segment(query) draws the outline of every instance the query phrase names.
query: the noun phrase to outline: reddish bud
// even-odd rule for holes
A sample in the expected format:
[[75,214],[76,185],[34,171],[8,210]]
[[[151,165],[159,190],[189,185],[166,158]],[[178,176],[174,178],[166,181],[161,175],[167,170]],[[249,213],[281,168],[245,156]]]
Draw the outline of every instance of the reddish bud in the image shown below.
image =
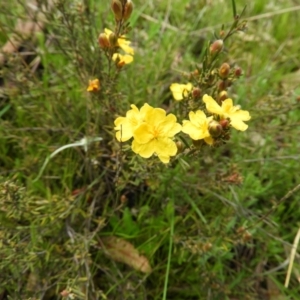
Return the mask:
[[131,1],[132,0],[127,0],[127,1],[124,7],[123,18],[125,21],[129,19],[133,10],[133,5]]
[[110,47],[110,43],[108,38],[107,37],[105,33],[101,33],[98,38],[98,41],[100,48],[105,49],[109,48]]
[[122,10],[123,12],[122,3],[118,0],[112,0],[111,3],[111,8],[114,14],[116,20],[118,21],[122,20],[123,15]]
[[219,76],[222,78],[227,78],[229,74],[230,70],[230,65],[227,63],[223,63],[220,68],[219,71]]
[[194,99],[199,99],[201,95],[201,89],[197,87],[192,90],[192,95]]
[[239,67],[237,67],[234,72],[234,74],[236,77],[240,77],[242,74],[242,69]]
[[219,121],[219,123],[222,127],[223,129],[227,129],[230,123],[229,120],[225,119],[223,119]]
[[211,44],[209,49],[210,53],[210,54],[214,55],[217,54],[222,51],[224,43],[223,44],[223,40],[219,39],[220,40],[217,40]]
[[127,202],[128,199],[127,199],[126,195],[122,194],[120,198],[120,202],[123,204]]

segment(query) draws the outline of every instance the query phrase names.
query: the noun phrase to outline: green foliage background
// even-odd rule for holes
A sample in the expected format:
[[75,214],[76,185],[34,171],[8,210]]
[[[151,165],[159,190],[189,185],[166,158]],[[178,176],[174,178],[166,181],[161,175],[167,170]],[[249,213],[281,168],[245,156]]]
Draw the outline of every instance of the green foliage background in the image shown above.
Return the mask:
[[[247,132],[234,132],[229,143],[219,148],[206,148],[200,156],[185,159],[187,164],[165,167],[155,159],[146,160],[132,155],[125,145],[120,158],[120,145],[114,140],[113,121],[118,114],[123,115],[133,103],[139,106],[146,102],[153,106],[169,109],[174,107],[169,87],[172,82],[183,82],[182,73],[194,70],[196,63],[200,63],[205,45],[214,39],[213,32],[219,32],[221,25],[232,23],[232,9],[229,1],[157,0],[135,1],[129,37],[135,49],[134,62],[116,75],[107,73],[107,62],[98,49],[97,38],[105,27],[112,28],[114,23],[108,1],[60,1],[51,12],[46,13],[46,32],[38,34],[36,41],[27,40],[24,46],[29,54],[11,56],[1,71],[2,82],[0,104],[0,170],[1,174],[0,201],[0,299],[62,299],[62,290],[70,290],[77,299],[299,299],[300,291],[296,277],[299,272],[299,257],[296,258],[289,288],[283,288],[287,269],[284,263],[291,251],[291,245],[299,227],[299,191],[295,191],[285,201],[279,201],[299,184],[299,119],[300,11],[293,1],[253,1],[247,6],[248,30],[229,39],[224,52],[219,60],[237,64],[243,69],[244,76],[230,89],[230,96],[245,109],[250,111],[252,117]],[[148,258],[153,269],[150,274],[144,274],[105,256],[100,237],[113,236],[126,239]],[[0,41],[4,43],[12,31],[17,17],[24,14],[24,5],[17,0],[0,4]],[[59,147],[79,140],[86,136],[103,137],[106,142],[93,143],[86,153],[81,146],[65,150],[51,160],[41,178],[34,182],[46,157]],[[100,94],[92,95],[86,93],[87,80],[98,77],[102,85]],[[241,12],[246,3],[239,1],[236,11]],[[290,12],[280,11],[288,7],[295,7]]]

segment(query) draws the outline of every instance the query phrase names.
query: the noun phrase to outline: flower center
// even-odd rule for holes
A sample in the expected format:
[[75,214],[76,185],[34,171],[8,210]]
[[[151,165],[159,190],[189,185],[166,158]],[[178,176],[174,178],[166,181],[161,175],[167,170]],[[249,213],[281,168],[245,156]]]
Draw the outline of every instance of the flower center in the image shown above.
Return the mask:
[[160,133],[159,129],[155,127],[154,127],[152,131],[153,137],[155,139],[159,137]]

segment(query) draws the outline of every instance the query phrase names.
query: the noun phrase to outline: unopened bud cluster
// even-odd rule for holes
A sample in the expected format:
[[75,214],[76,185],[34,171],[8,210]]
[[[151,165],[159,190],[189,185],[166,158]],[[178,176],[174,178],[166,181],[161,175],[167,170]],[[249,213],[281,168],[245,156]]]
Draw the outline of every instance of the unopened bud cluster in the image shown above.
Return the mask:
[[133,5],[131,0],[112,0],[111,3],[111,8],[114,14],[115,18],[116,21],[118,22],[127,21],[130,17],[133,10]]
[[209,123],[208,130],[211,136],[215,139],[219,140],[220,142],[223,141],[229,140],[230,137],[229,132],[230,126],[230,121],[226,119],[223,119],[219,121],[215,120],[213,120]]

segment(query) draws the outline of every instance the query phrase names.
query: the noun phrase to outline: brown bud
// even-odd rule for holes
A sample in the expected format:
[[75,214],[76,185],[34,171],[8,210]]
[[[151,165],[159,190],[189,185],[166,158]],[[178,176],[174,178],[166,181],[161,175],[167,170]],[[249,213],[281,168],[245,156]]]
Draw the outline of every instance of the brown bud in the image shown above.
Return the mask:
[[229,120],[225,119],[223,119],[219,121],[219,123],[222,127],[224,129],[228,128],[229,124],[230,124]]
[[210,53],[210,54],[214,55],[217,54],[222,51],[224,43],[223,44],[223,40],[219,39],[220,40],[217,40],[211,44],[209,49]]
[[110,47],[110,43],[108,38],[107,37],[105,33],[101,33],[98,38],[98,41],[100,48],[105,49],[109,48]]
[[236,232],[239,234],[241,234],[245,232],[245,228],[242,226],[238,228],[237,228]]
[[123,18],[126,22],[129,19],[133,10],[133,5],[131,0],[127,0],[127,1],[124,7]]
[[122,4],[119,0],[112,0],[111,3],[111,8],[114,14],[116,20],[118,21],[122,20],[123,15],[123,11]]
[[192,95],[194,99],[199,99],[201,95],[201,89],[197,87],[192,90]]
[[245,231],[242,237],[243,241],[246,242],[247,242],[252,239],[252,235],[249,231]]
[[222,126],[216,121],[215,122],[214,120],[209,123],[208,130],[211,136],[215,138],[221,135],[221,134],[223,130]]
[[200,70],[196,69],[192,72],[193,76],[197,77],[199,75],[199,71]]
[[184,149],[184,145],[181,141],[177,141],[176,144],[177,150],[177,154],[182,153]]
[[242,69],[239,67],[237,67],[234,72],[234,74],[236,77],[240,77],[242,74]]
[[219,76],[222,78],[227,78],[229,74],[230,70],[230,65],[227,63],[223,63],[220,68],[219,71]]
[[227,81],[225,80],[221,81],[218,83],[218,89],[219,91],[223,91],[226,90],[227,86],[228,87]]
[[109,42],[111,47],[113,47],[117,46],[118,42],[118,37],[114,34],[116,33],[111,33],[109,36]]
[[212,247],[212,244],[208,242],[209,243],[205,243],[202,247],[202,250],[205,252],[209,251]]
[[66,290],[62,290],[64,291],[60,292],[61,296],[64,297],[68,297],[70,294],[70,292]]
[[128,198],[127,199],[126,195],[122,194],[120,198],[120,202],[123,204],[127,202]]

